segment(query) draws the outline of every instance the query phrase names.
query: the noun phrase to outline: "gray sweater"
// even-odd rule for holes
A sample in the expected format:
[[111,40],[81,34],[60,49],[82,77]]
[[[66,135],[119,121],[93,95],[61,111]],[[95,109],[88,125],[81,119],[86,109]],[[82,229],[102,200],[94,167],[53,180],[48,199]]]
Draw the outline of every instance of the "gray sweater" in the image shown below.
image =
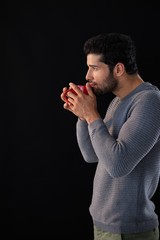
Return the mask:
[[111,101],[105,116],[103,120],[99,119],[89,124],[78,119],[76,127],[77,141],[84,160],[89,163],[97,162],[96,172],[94,178],[92,199],[89,210],[95,225],[105,231],[116,233],[133,233],[147,231],[153,229],[159,225],[158,217],[155,211],[155,205],[151,198],[154,194],[158,185],[160,173],[160,92],[157,87],[147,82],[145,82],[140,85],[122,100],[116,97]]

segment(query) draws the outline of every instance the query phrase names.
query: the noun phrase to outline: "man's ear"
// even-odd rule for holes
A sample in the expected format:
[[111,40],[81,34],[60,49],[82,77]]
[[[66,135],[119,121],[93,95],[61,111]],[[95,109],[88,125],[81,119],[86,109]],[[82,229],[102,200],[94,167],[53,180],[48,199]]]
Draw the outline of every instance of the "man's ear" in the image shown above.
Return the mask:
[[115,76],[119,77],[124,73],[125,69],[125,68],[123,63],[117,63],[115,66],[113,71],[114,71]]

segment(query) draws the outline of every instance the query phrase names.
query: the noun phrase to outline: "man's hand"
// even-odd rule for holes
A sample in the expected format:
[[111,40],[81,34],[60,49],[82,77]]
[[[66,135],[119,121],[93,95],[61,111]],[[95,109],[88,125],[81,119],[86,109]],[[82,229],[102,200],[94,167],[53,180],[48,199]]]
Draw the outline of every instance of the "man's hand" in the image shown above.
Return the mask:
[[[73,83],[71,83],[70,82],[69,87],[73,89],[75,93],[74,93],[70,91],[67,92],[67,89],[68,88],[63,88],[63,91],[61,95],[61,99],[65,102],[63,106],[64,106],[65,109],[71,111],[71,112],[82,120],[86,120],[89,124],[97,119],[101,118],[97,110],[97,104],[96,97],[92,90],[88,82],[86,85],[86,88],[88,92],[88,94],[83,93],[79,88],[78,86]],[[67,97],[66,98],[66,93],[67,93]]]

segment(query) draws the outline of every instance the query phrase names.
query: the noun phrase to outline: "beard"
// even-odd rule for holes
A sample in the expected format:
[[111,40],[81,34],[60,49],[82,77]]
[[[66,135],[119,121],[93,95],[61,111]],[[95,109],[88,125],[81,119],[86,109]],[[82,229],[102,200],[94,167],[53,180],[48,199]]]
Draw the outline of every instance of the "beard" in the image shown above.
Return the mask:
[[94,84],[94,86],[92,88],[93,92],[96,96],[100,96],[108,93],[109,92],[114,92],[117,87],[117,83],[118,84],[116,79],[114,78],[112,73],[110,73],[108,77],[102,81],[102,83],[98,85]]

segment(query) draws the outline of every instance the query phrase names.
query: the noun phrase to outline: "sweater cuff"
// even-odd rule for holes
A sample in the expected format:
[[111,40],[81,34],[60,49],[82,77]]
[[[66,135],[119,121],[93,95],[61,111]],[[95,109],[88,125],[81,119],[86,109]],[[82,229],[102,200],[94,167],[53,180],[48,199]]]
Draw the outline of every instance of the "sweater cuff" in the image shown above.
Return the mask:
[[103,123],[104,125],[104,123],[103,119],[98,119],[88,125],[88,128],[91,130],[96,129],[94,128],[98,128],[96,127],[100,125]]
[[79,126],[80,125],[83,125],[81,126],[88,125],[86,121],[85,120],[81,120],[79,117],[77,122]]

